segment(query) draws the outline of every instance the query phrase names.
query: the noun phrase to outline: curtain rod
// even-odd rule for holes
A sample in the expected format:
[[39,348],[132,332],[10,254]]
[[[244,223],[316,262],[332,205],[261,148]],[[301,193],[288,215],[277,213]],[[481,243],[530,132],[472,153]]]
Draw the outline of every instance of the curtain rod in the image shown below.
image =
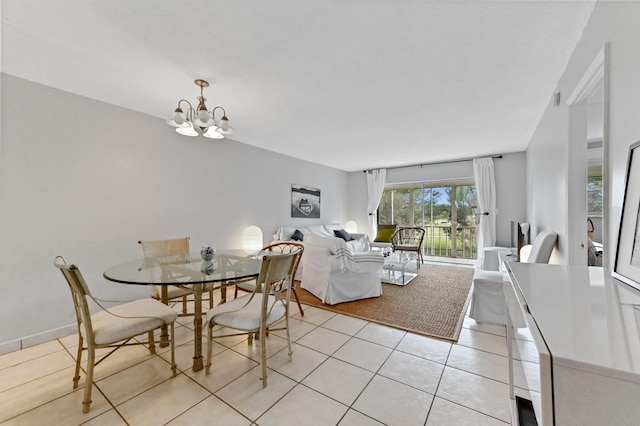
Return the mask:
[[[464,158],[466,159],[451,160],[438,162],[426,163],[422,163],[410,165],[391,167],[387,167],[386,170],[393,169],[399,169],[413,167],[421,167],[429,165],[435,165],[452,163],[472,161],[476,158]],[[502,154],[498,155],[489,156],[493,159],[499,159],[504,158]],[[375,169],[363,170],[364,174],[372,170],[377,170]],[[485,157],[475,157],[478,158],[487,158]],[[379,168],[381,169],[385,167]]]

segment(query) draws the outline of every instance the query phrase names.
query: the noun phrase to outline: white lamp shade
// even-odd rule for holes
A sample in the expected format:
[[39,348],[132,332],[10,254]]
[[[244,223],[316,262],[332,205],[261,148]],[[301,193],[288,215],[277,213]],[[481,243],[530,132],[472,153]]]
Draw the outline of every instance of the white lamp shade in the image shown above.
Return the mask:
[[192,137],[194,136],[198,136],[198,133],[194,127],[192,123],[188,123],[188,126],[184,127],[180,127],[176,128],[176,132],[183,135]]
[[208,138],[215,139],[224,139],[224,137],[221,133],[217,132],[217,128],[214,126],[210,126],[203,134],[203,136]]
[[233,129],[229,126],[229,122],[226,116],[223,116],[219,122],[217,131],[222,134],[224,135],[233,133]]
[[208,127],[212,125],[213,124],[213,120],[212,118],[206,110],[199,110],[196,118],[194,121],[194,125],[198,126],[199,127]]
[[188,127],[188,123],[187,122],[184,114],[181,109],[178,108],[174,113],[171,118],[166,121],[170,126],[177,127]]
[[246,227],[243,232],[242,241],[243,250],[249,254],[254,254],[261,250],[263,245],[263,234],[260,228],[256,226],[252,225]]
[[357,233],[357,225],[355,221],[351,220],[350,220],[346,222],[345,227],[344,229],[349,233]]

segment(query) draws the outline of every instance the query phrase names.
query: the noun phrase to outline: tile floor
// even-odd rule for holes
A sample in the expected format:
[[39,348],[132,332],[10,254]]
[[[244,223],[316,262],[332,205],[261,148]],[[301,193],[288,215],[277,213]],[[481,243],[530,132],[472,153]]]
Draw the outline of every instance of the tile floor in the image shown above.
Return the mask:
[[452,344],[308,306],[302,318],[296,308],[291,323],[294,350],[293,361],[289,361],[283,331],[272,332],[268,340],[268,388],[262,389],[259,377],[259,356],[255,347],[250,347],[244,338],[226,338],[215,341],[212,374],[191,371],[193,335],[191,317],[180,317],[176,329],[176,353],[179,375],[171,377],[168,348],[162,348],[153,356],[142,346],[122,348],[96,369],[90,414],[81,413],[82,388],[72,390],[77,335],[70,336],[0,356],[0,424],[57,425],[143,425],[180,424],[261,425],[503,425],[510,424],[505,328],[481,325],[466,317],[458,344]]

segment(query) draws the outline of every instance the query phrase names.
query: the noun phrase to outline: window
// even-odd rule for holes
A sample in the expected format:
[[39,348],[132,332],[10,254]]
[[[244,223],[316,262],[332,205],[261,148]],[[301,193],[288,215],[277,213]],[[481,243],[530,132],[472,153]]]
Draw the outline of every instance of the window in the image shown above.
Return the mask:
[[603,192],[602,189],[602,176],[591,176],[587,178],[587,216],[598,216],[602,215]]
[[422,227],[426,230],[423,251],[425,255],[467,258],[473,260],[476,256],[476,239],[477,231],[475,215],[471,208],[471,191],[476,190],[472,181],[448,184],[421,184],[389,186],[384,190],[381,202],[378,209],[378,220],[380,224],[396,224],[400,226]]

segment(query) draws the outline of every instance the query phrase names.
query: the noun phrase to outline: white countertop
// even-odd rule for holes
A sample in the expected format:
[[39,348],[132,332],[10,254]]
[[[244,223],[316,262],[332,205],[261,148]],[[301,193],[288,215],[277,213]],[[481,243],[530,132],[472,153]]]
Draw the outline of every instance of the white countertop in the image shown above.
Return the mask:
[[640,292],[612,278],[609,271],[598,268],[509,262],[507,266],[512,281],[520,290],[551,354],[554,364],[607,375],[640,384]]

